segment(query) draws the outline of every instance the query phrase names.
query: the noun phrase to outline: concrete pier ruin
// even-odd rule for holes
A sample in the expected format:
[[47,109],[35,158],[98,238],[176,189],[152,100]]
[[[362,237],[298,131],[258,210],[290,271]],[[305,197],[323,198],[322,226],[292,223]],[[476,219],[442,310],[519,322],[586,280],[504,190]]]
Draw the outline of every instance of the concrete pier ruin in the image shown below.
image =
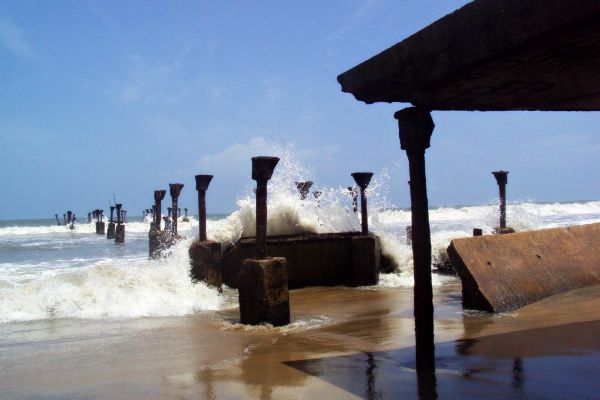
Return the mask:
[[206,192],[213,177],[212,175],[196,175],[195,178],[198,195],[199,223],[199,240],[193,242],[189,250],[191,269],[190,273],[193,279],[197,281],[203,281],[212,286],[221,287],[222,281],[219,265],[221,258],[221,244],[207,239],[206,222]]
[[505,235],[487,235],[453,240],[448,248],[448,254],[462,282],[463,303],[464,307],[493,312],[501,312],[513,310],[555,294],[586,286],[600,284],[600,223],[587,225],[522,232]]
[[96,232],[96,234],[100,235],[104,235],[105,233],[105,223],[103,220],[103,210],[97,209],[95,211],[97,220],[95,224]]
[[256,257],[243,260],[238,279],[238,287],[241,323],[253,325],[267,323],[277,327],[289,324],[290,318],[287,263],[284,257],[266,257],[267,208],[267,182],[271,178],[273,171],[279,160],[277,157],[252,157],[252,179],[257,182],[256,195]]
[[110,206],[110,218],[109,223],[107,229],[107,239],[110,240],[114,240],[115,238],[115,225],[113,217],[115,206]]
[[166,190],[154,190],[154,197],[155,203],[153,206],[153,220],[150,226],[149,235],[149,256],[152,258],[157,258],[159,254],[162,247],[163,237],[163,233],[161,230],[161,216],[162,214],[161,203],[164,198],[166,194]]
[[116,209],[117,217],[117,223],[115,231],[115,243],[119,244],[123,244],[125,241],[125,225],[123,224],[122,213],[122,204],[119,203],[115,205]]

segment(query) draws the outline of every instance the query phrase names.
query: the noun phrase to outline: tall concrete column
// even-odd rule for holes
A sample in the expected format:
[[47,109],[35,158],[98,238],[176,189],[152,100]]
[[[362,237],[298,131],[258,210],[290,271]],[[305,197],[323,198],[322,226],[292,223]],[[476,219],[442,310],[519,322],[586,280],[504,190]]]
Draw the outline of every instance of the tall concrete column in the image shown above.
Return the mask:
[[257,182],[256,195],[256,232],[257,254],[258,259],[264,258],[266,254],[267,211],[267,183],[273,173],[274,169],[280,158],[264,156],[262,157],[252,157],[252,179]]
[[184,185],[180,183],[175,183],[173,184],[169,184],[170,192],[172,199],[172,220],[173,218],[171,229],[172,227],[172,235],[177,237],[177,226],[178,204],[178,198],[182,189]]
[[407,155],[409,164],[410,184],[412,231],[412,245],[414,269],[414,307],[417,369],[430,369],[435,368],[434,342],[434,333],[431,270],[431,243],[426,182],[425,163],[425,151],[430,145],[430,139],[434,128],[434,124],[429,111],[415,107],[411,107],[395,112],[394,117],[398,120],[401,149],[405,150]]
[[367,204],[367,200],[365,191],[369,184],[372,177],[373,173],[369,172],[356,172],[351,174],[360,189],[361,197],[361,217],[362,235],[368,235],[368,221]]
[[[206,224],[206,191],[214,175],[195,175],[196,185],[196,189],[198,192],[198,199],[199,221],[199,241],[207,241]],[[187,217],[187,210],[186,215]]]
[[161,213],[162,215],[161,203],[165,196],[166,192],[166,190],[155,190],[154,193],[154,198],[155,202],[154,207],[154,214],[153,223],[156,229],[160,231],[161,221]]
[[500,217],[499,224],[500,222],[499,231],[502,232],[506,227],[506,188],[508,171],[496,171],[492,173],[496,180],[499,190],[499,198],[500,206],[499,204],[500,213]]

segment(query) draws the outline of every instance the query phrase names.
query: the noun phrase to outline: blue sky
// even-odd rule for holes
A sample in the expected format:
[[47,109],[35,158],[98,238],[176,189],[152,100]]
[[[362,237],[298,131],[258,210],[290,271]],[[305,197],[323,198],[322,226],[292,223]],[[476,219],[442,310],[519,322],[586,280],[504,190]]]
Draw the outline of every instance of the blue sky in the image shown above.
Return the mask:
[[[394,177],[389,192],[396,206],[409,206],[406,155],[399,149],[398,130],[392,114],[406,104],[363,104],[341,91],[336,76],[399,41],[467,2],[446,0],[296,1],[53,1],[5,0],[0,5],[0,178],[4,194],[0,199],[0,219],[50,217],[69,208],[81,215],[94,208],[106,208],[114,192],[132,214],[138,214],[152,203],[152,191],[177,180],[185,184],[180,203],[195,210],[194,174],[215,174],[207,198],[208,213],[233,212],[236,200],[250,184],[250,157],[268,152],[271,144],[293,144],[299,158],[315,172],[311,179],[321,186],[345,186],[351,183],[350,172],[391,170]],[[482,204],[495,200],[497,191],[491,170],[509,169],[508,200],[562,201],[600,198],[597,174],[600,145],[595,137],[600,121],[599,113],[493,113],[434,112],[436,126],[427,158],[430,205]]]

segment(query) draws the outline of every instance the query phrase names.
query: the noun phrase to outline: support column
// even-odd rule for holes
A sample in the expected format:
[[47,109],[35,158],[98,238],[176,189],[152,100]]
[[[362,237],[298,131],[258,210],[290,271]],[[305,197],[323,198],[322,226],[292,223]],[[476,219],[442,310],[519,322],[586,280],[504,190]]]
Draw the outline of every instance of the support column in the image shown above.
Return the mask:
[[198,199],[199,221],[199,241],[207,241],[206,224],[206,191],[214,175],[195,175],[196,185],[196,189],[198,192]]
[[394,117],[398,120],[401,149],[406,151],[409,163],[411,204],[412,234],[412,245],[414,269],[414,307],[416,350],[416,363],[417,369],[435,369],[434,340],[434,328],[431,273],[431,243],[426,182],[425,163],[425,151],[430,145],[430,138],[434,128],[434,124],[429,111],[415,107],[411,107],[395,112]]
[[177,231],[178,205],[178,198],[182,189],[184,185],[180,183],[175,183],[173,184],[169,184],[170,190],[170,194],[172,198],[172,233],[173,237],[176,237],[178,233]]
[[122,204],[119,203],[115,205],[116,207],[117,219],[117,223],[115,231],[115,243],[121,244],[124,243],[125,239],[125,227],[122,223],[122,211],[121,213]]
[[257,180],[256,199],[256,235],[257,257],[245,259],[240,270],[238,281],[238,287],[240,310],[240,319],[243,324],[255,324],[268,323],[277,326],[289,324],[290,320],[287,261],[284,257],[266,257],[267,205],[267,182],[271,177],[274,169],[279,160],[277,157],[252,157],[252,179]]
[[110,218],[109,223],[107,229],[107,239],[110,240],[114,240],[115,238],[115,225],[113,217],[114,209],[115,211],[115,206],[110,206]]
[[499,222],[499,228],[496,229],[495,233],[503,234],[508,233],[512,233],[515,231],[511,228],[507,228],[506,223],[506,188],[508,171],[496,171],[492,173],[496,180],[499,190],[499,209],[500,213]]
[[154,197],[155,203],[153,206],[153,220],[151,224],[148,236],[149,236],[149,255],[151,258],[155,258],[159,255],[160,247],[161,249],[162,234],[160,230],[161,224],[161,216],[162,212],[161,207],[161,201],[164,199],[166,192],[165,190],[154,190]]
[[356,172],[351,174],[357,184],[360,188],[361,198],[361,217],[362,235],[368,235],[368,221],[367,204],[367,200],[365,191],[369,184],[372,177],[373,173],[369,172]]
[[199,232],[199,240],[192,243],[189,250],[189,255],[191,263],[191,275],[194,280],[203,281],[210,285],[221,289],[222,285],[222,279],[219,267],[219,262],[221,258],[221,244],[207,240],[206,223],[206,192],[213,177],[212,175],[196,175],[195,177],[198,194]]

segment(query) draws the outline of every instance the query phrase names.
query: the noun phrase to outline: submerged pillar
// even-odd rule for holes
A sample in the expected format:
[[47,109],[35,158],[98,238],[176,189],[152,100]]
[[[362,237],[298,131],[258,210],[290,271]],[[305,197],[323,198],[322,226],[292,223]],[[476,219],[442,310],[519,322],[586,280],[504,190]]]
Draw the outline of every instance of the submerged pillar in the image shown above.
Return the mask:
[[115,239],[115,225],[113,217],[114,209],[115,211],[115,206],[110,206],[110,218],[108,226],[106,235],[108,240],[112,240]]
[[122,211],[121,213],[122,204],[119,203],[114,206],[116,206],[117,220],[117,224],[115,232],[115,243],[121,244],[124,243],[125,239],[125,225],[122,224]]
[[58,218],[58,214],[55,214],[55,218],[58,226],[59,226],[61,225],[59,220]]
[[105,233],[105,224],[103,220],[103,210],[96,209],[96,216],[97,220],[95,226],[96,224],[96,233],[100,235],[104,235]]
[[431,243],[426,182],[425,163],[425,151],[430,145],[430,139],[434,128],[434,124],[429,111],[415,107],[410,107],[397,112],[393,115],[398,121],[401,149],[406,151],[409,164],[411,207],[412,243],[414,270],[414,308],[417,369],[430,369],[435,368],[434,346],[434,328],[431,273]]
[[213,177],[212,175],[196,175],[195,177],[198,194],[199,234],[199,240],[192,243],[189,250],[189,254],[192,266],[191,275],[194,280],[204,281],[210,285],[215,286],[220,288],[222,284],[222,279],[218,264],[221,258],[221,247],[220,243],[207,240],[206,225],[206,191]]
[[369,172],[356,172],[351,174],[357,184],[360,188],[361,198],[361,217],[362,235],[368,235],[368,223],[367,200],[365,191],[369,184],[372,177],[373,173]]
[[288,283],[287,260],[282,257],[266,257],[267,207],[267,181],[271,178],[273,171],[279,160],[277,157],[252,157],[252,179],[257,181],[256,196],[256,236],[257,258],[244,259],[239,275],[238,284],[241,323],[255,325],[263,323],[267,323],[277,326],[289,324],[290,320]]
[[302,181],[298,182],[295,182],[297,188],[300,194],[300,198],[301,200],[305,200],[306,199],[311,187],[312,187],[313,183],[312,181]]

